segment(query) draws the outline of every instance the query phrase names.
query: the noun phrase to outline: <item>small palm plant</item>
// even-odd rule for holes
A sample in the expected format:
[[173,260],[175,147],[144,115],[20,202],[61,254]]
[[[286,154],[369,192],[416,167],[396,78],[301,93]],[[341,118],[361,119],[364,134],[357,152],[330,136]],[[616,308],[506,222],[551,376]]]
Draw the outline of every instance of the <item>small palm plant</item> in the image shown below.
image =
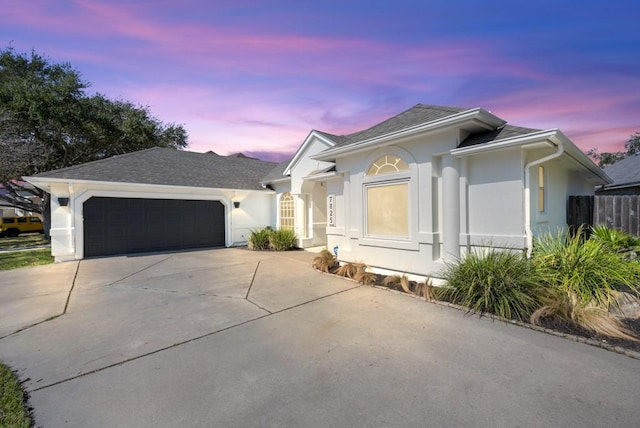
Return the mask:
[[350,278],[354,278],[360,270],[366,267],[363,263],[345,263],[338,268],[335,273],[340,276]]
[[327,250],[323,250],[314,258],[312,263],[312,267],[323,272],[329,272],[336,267],[338,263],[334,255]]
[[387,275],[383,280],[383,285],[388,288],[395,290],[400,290],[402,289],[400,284],[402,276],[400,275]]
[[431,278],[427,277],[424,282],[416,283],[414,290],[414,294],[419,297],[423,297],[430,302],[436,299],[437,295],[436,290],[437,289],[433,286]]
[[619,253],[625,260],[638,260],[638,254],[640,251],[640,239],[622,231],[608,227],[604,225],[596,225],[591,228],[591,232],[590,239],[598,241],[609,247],[613,251]]
[[362,267],[358,270],[353,279],[360,283],[367,285],[374,285],[377,281],[377,275],[373,273],[366,270],[366,265],[362,265]]

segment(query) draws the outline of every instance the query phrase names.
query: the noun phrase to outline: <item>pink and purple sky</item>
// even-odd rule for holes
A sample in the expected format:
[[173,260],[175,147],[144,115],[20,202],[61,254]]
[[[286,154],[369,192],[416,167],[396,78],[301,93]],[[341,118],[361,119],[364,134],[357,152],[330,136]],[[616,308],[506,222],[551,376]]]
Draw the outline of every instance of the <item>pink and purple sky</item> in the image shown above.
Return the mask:
[[639,0],[478,1],[474,0],[317,1],[181,0],[4,0],[0,17],[0,47],[13,46],[17,52],[27,53],[33,50],[55,62],[68,62],[92,85],[90,91],[148,106],[153,114],[164,122],[183,124],[189,133],[189,150],[202,152],[212,150],[220,154],[243,153],[270,160],[282,160],[290,156],[313,128],[336,134],[358,131],[420,103],[485,108],[514,125],[545,129],[558,127],[585,151],[596,146],[602,151],[621,150],[630,135],[640,130],[640,33],[637,28],[640,6]]

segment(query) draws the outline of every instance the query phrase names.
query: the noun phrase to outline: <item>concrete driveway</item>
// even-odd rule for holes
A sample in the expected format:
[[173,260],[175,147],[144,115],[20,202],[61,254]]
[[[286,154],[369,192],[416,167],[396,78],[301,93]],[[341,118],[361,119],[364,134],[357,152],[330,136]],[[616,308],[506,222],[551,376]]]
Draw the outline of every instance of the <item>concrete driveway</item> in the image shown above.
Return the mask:
[[640,360],[516,326],[465,316],[459,311],[381,289],[363,286],[312,271],[310,264],[314,255],[306,252],[262,253],[238,249],[214,250],[88,260],[0,273],[0,359],[17,371],[30,395],[37,425],[44,427],[227,427],[303,426],[316,427],[368,426],[537,427],[637,426],[640,415]]

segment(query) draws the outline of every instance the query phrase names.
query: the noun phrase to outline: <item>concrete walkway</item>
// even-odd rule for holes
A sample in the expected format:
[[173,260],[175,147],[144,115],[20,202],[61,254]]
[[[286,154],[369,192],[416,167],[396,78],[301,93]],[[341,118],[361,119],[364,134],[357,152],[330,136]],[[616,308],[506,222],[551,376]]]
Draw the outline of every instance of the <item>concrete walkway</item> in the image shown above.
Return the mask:
[[147,427],[381,426],[450,426],[535,427],[636,426],[640,416],[640,361],[593,347],[507,324],[464,316],[461,312],[384,290],[368,287],[315,272],[309,266],[314,255],[305,252],[263,253],[237,249],[215,250],[87,260],[0,273],[0,359],[17,371],[29,393],[37,425],[45,427]]

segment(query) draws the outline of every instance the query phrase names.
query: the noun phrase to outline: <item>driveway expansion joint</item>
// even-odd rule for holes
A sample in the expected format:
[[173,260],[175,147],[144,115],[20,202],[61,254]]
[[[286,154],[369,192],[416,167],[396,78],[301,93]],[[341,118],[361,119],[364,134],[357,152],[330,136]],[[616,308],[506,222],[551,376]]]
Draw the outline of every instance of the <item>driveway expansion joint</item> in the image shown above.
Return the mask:
[[[298,304],[273,312],[268,311],[265,309],[268,313],[212,332],[206,333],[196,337],[179,342],[136,356],[92,370],[36,388],[28,391],[31,393],[43,390],[55,386],[99,372],[131,362],[187,344],[192,343],[229,330],[275,315],[294,309],[331,297],[351,291],[361,287],[360,283],[357,286],[342,290]],[[250,302],[257,306],[254,302]]]
[[123,277],[107,285],[108,286],[114,285],[142,272],[151,268],[172,258],[172,256],[169,256],[165,258],[149,265],[137,271]]
[[54,320],[66,314],[71,296],[74,289],[75,285],[81,262],[82,261],[78,261],[73,278],[70,289],[69,289],[63,310],[60,314],[54,315],[46,319],[21,328],[13,332],[6,335],[0,337],[0,341],[1,340],[37,326]]

